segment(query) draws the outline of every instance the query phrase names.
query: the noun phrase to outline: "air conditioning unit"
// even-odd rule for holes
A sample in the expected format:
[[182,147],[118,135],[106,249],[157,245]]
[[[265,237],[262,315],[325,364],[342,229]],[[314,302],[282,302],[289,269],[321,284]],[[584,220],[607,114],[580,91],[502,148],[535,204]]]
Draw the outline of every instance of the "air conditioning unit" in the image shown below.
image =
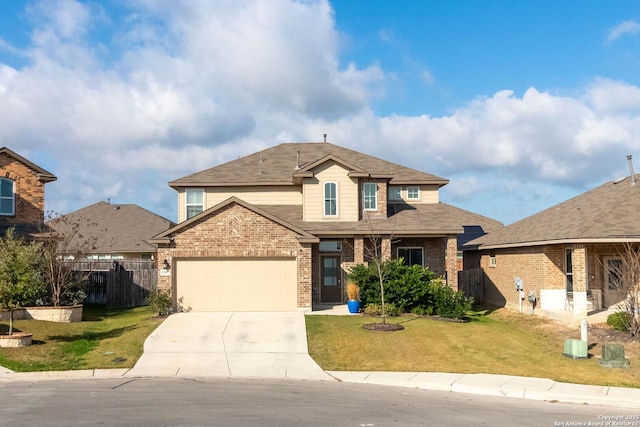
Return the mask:
[[570,358],[577,359],[588,358],[588,346],[586,341],[575,339],[565,339],[564,344],[564,350],[563,355]]

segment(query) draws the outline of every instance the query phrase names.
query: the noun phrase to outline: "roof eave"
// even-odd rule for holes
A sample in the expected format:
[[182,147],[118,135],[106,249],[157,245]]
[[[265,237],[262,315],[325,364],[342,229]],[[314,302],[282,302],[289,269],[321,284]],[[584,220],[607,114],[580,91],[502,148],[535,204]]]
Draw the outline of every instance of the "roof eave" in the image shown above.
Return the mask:
[[526,242],[500,243],[496,244],[473,244],[473,242],[469,242],[464,245],[470,248],[475,246],[479,250],[501,249],[534,246],[554,245],[563,244],[589,244],[600,243],[604,244],[613,243],[636,243],[640,242],[640,236],[624,236],[622,237],[594,238],[562,239],[546,240]]

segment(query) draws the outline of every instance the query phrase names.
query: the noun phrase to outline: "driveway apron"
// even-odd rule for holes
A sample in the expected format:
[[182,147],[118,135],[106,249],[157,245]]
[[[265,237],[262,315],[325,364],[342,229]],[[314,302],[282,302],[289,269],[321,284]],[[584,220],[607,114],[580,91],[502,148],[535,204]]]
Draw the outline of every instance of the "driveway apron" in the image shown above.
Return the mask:
[[318,380],[334,380],[311,359],[308,352],[304,314],[300,312],[191,312],[172,314],[145,340],[143,354],[136,364],[126,375],[130,377],[165,377],[169,376],[186,377],[259,378],[284,378]]

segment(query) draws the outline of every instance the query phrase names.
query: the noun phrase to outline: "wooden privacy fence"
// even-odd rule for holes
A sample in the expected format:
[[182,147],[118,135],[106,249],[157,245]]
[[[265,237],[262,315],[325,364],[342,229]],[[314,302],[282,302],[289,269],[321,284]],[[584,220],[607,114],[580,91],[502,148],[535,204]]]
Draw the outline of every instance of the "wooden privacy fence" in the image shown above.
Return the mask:
[[484,274],[482,268],[477,268],[475,269],[471,269],[463,270],[458,272],[458,289],[463,292],[465,295],[473,297],[476,302],[482,302],[484,299]]
[[157,271],[153,261],[120,260],[116,261],[105,261],[79,262],[73,268],[88,275],[85,303],[93,303],[106,304],[108,308],[125,307],[135,307],[145,305],[150,291],[157,289]]

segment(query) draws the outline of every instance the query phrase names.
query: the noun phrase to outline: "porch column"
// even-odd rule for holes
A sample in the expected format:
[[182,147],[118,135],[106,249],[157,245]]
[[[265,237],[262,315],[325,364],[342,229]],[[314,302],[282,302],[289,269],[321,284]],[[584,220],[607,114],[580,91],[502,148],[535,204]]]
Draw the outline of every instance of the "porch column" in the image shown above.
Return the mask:
[[357,235],[355,238],[354,236],[354,263],[357,264],[364,264],[364,241],[362,236],[358,237]]
[[457,239],[456,235],[450,235],[447,237],[446,248],[445,264],[447,275],[447,282],[448,286],[455,290],[458,290],[458,280],[457,257]]
[[587,314],[587,257],[585,245],[577,245],[572,251],[572,267],[573,289],[574,313],[574,318],[582,319],[586,318]]
[[381,257],[383,261],[386,261],[391,259],[391,239],[388,237],[383,237],[381,240]]

